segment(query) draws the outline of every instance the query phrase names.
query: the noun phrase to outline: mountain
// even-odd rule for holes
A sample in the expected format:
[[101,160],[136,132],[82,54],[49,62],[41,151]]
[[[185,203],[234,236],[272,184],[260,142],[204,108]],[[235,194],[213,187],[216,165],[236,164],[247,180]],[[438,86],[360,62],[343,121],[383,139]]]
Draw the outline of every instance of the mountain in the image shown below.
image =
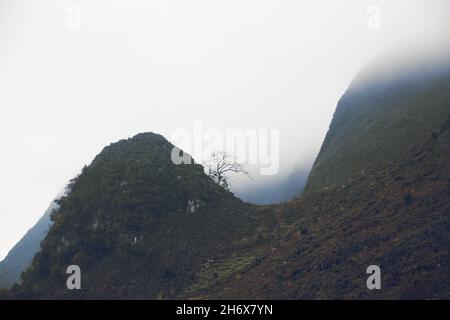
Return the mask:
[[[450,93],[448,80],[449,76],[450,62],[447,54],[435,55],[431,58],[415,57],[411,59],[387,53],[362,69],[338,103],[332,122],[318,156],[314,164],[305,188],[305,193],[324,190],[349,183],[354,177],[377,174],[387,162],[403,162],[408,154],[400,151],[406,149],[435,130],[439,130],[440,121],[450,112],[448,104]],[[450,54],[450,50],[443,51]]]
[[[450,76],[448,54],[444,60],[423,60],[419,63],[390,72],[383,68],[384,58],[370,63],[355,80],[339,102],[324,143],[312,169],[305,191],[300,198],[276,207],[278,226],[271,239],[260,253],[261,259],[222,282],[214,285],[196,294],[207,299],[450,299],[450,159]],[[367,267],[377,265],[381,270],[381,290],[367,290]]]
[[303,191],[309,174],[309,169],[301,168],[296,168],[292,173],[280,187],[280,191],[277,202],[281,202],[291,200],[296,197],[300,195]]
[[246,188],[237,191],[236,194],[238,196],[243,200],[250,203],[262,205],[276,204],[290,200],[302,193],[304,187],[308,176],[308,170],[303,167],[296,167],[290,174],[285,177],[260,185],[250,185]]
[[[15,297],[30,298],[61,298],[142,299],[175,298],[206,264],[226,258],[233,261],[216,276],[219,279],[251,262],[253,255],[242,258],[241,251],[262,241],[265,223],[261,223],[260,218],[265,217],[268,225],[273,224],[269,210],[246,204],[216,184],[205,174],[202,166],[197,164],[175,165],[171,159],[172,145],[160,135],[146,133],[109,145],[70,184],[70,193],[59,201],[60,208],[52,217],[54,224],[42,244],[42,248],[23,277],[23,283],[12,291]],[[82,270],[83,290],[68,291],[66,285],[66,270],[69,265],[78,265]]]
[[23,237],[10,251],[3,261],[0,264],[0,288],[10,288],[15,283],[19,283],[21,273],[25,271],[29,266],[33,258],[40,248],[40,243],[45,237],[51,225],[50,216],[53,210],[57,209],[59,207],[54,201],[39,220]]
[[[355,79],[339,102],[320,152],[314,164],[305,189],[301,196],[283,204],[258,206],[246,203],[214,183],[199,164],[174,165],[171,159],[172,145],[160,135],[145,133],[107,146],[70,185],[71,192],[59,201],[60,209],[52,216],[53,224],[30,268],[23,274],[23,283],[2,294],[7,298],[48,299],[180,299],[450,299],[450,104],[450,68],[447,54],[443,60],[425,59],[413,65],[407,60],[379,59],[366,66]],[[70,291],[66,287],[68,265],[77,265],[81,267],[82,289]],[[377,265],[381,271],[381,290],[370,290],[366,287],[367,267]]]

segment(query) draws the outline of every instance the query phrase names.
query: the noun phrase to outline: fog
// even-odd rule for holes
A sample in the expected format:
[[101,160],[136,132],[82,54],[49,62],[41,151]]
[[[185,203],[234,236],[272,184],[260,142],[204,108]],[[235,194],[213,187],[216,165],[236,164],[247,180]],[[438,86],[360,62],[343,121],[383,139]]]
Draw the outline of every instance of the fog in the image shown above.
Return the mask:
[[229,129],[279,130],[280,170],[277,177],[259,176],[255,166],[250,168],[256,181],[240,180],[233,186],[235,190],[244,189],[258,183],[267,183],[289,173],[297,165],[309,166],[315,158],[325,135],[337,102],[363,64],[384,50],[404,41],[419,42],[423,39],[448,37],[450,4],[446,0],[332,1],[201,0],[128,1],[98,0],[43,0],[29,1],[0,0],[0,133],[2,156],[0,162],[0,260],[38,219],[65,184],[106,145],[141,132],[156,132],[170,139],[175,130],[192,130],[195,121],[201,121],[203,127],[221,131]]

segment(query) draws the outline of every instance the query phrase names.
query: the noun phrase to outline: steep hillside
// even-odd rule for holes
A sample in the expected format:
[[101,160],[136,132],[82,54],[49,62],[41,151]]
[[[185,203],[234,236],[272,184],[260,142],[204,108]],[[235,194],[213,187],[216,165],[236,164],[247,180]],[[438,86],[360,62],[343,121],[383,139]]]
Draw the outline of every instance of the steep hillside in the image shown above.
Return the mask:
[[[195,164],[177,166],[169,159],[173,146],[161,136],[148,133],[115,143],[104,149],[70,186],[72,192],[60,201],[60,209],[53,216],[54,223],[29,269],[24,275],[22,284],[5,293],[8,298],[88,298],[157,299],[178,298],[285,299],[450,299],[450,69],[448,63],[432,63],[399,68],[387,74],[377,66],[369,65],[355,80],[340,101],[321,150],[314,165],[305,190],[301,197],[281,205],[256,206],[245,203],[217,185],[205,175],[202,166]],[[82,272],[82,291],[69,291],[66,287],[66,267],[73,264],[80,265]],[[366,286],[366,268],[371,265],[381,266],[382,290],[369,291]]]
[[32,259],[39,250],[41,241],[44,239],[51,225],[50,214],[58,207],[56,203],[53,202],[36,224],[31,228],[17,244],[13,247],[5,258],[0,264],[0,288],[10,288],[15,283],[20,282],[20,274],[27,269],[31,263]]
[[[244,203],[217,185],[204,174],[202,166],[196,164],[174,165],[170,157],[173,146],[161,136],[148,133],[115,143],[105,148],[81,174],[70,183],[71,193],[60,201],[60,209],[52,217],[54,223],[31,267],[25,274],[21,286],[13,290],[13,298],[138,298],[145,299],[172,298],[181,292],[204,265],[212,261],[237,255],[244,249],[253,246],[262,239],[257,227],[262,228],[260,216],[269,216],[267,209],[260,209]],[[66,268],[74,264],[81,267],[83,290],[68,291],[66,287]],[[231,270],[240,267],[231,265]]]
[[[401,150],[408,161],[400,163],[386,163],[377,175],[354,178],[351,183],[325,191],[313,193],[278,207],[277,214],[279,224],[274,239],[261,251],[259,260],[232,275],[223,282],[196,292],[196,296],[206,299],[389,299],[450,299],[450,117],[446,117],[436,129],[436,136],[431,132],[423,137],[409,149]],[[370,265],[379,265],[382,273],[382,290],[369,291],[366,287],[366,268]]]
[[[388,161],[408,161],[400,151],[412,145],[438,128],[441,120],[449,111],[450,89],[450,63],[447,56],[437,56],[433,62],[423,59],[414,64],[402,61],[400,57],[393,58],[383,56],[370,63],[361,71],[347,91],[339,101],[328,132],[311,172],[305,188],[305,193],[321,191],[349,183],[354,177],[377,174]],[[394,59],[394,62],[385,62]]]
[[[196,296],[204,298],[263,299],[450,299],[450,68],[432,63],[429,67],[422,65],[427,71],[421,78],[418,72],[409,70],[386,79],[381,71],[375,76],[356,79],[339,103],[328,133],[312,172],[306,190],[300,199],[275,207],[278,226],[271,241],[266,244],[259,260],[232,275],[223,282],[197,291]],[[366,267],[379,264],[382,274],[382,290],[369,291],[366,286]],[[213,269],[222,267],[218,263]]]

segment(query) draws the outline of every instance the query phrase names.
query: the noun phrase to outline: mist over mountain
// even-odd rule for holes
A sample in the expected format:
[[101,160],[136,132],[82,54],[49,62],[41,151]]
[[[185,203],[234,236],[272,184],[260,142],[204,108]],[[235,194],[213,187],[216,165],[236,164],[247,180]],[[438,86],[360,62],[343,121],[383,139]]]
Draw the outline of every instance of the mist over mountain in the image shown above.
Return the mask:
[[260,205],[275,204],[290,200],[301,194],[305,185],[309,172],[309,168],[306,166],[297,166],[288,174],[276,179],[272,179],[268,182],[249,184],[235,192],[238,197],[247,202]]
[[[242,271],[239,276],[205,290],[205,298],[310,299],[450,299],[450,227],[450,70],[448,60],[438,60],[425,56],[410,68],[397,68],[397,74],[387,76],[378,69],[386,59],[385,55],[370,64],[362,71],[365,77],[362,82],[355,80],[339,102],[327,135],[312,170],[302,197],[277,207],[279,230],[265,252],[261,261]],[[382,290],[367,290],[365,283],[367,278],[366,269],[372,265],[380,266],[382,276]]]
[[[388,58],[381,56],[364,68],[339,101],[327,134],[301,197],[281,204],[258,206],[246,203],[213,182],[198,164],[175,165],[169,158],[173,145],[160,135],[146,133],[109,145],[70,183],[71,193],[59,200],[60,208],[52,217],[54,223],[20,285],[3,294],[6,298],[47,299],[169,299],[173,298],[212,299],[450,299],[450,177],[450,69],[447,64],[428,57],[388,75],[378,69]],[[66,290],[66,267],[77,264],[82,270],[82,290]],[[382,290],[367,290],[367,266],[378,265],[382,273]]]
[[450,66],[450,47],[442,44],[439,50],[422,50],[406,53],[391,50],[370,62],[360,71],[344,95],[339,101],[330,127],[305,187],[305,192],[320,191],[349,183],[354,176],[376,174],[388,162],[402,161],[402,149],[409,147],[434,130],[438,130],[439,124],[449,111],[448,101],[449,97],[448,82]]

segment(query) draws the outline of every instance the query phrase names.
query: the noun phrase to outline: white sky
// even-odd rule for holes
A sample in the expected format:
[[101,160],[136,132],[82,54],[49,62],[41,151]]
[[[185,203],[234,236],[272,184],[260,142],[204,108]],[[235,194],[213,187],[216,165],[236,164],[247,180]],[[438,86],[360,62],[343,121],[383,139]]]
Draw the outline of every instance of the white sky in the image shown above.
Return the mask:
[[[449,14],[448,0],[333,1],[265,0],[161,0],[155,1],[71,0],[0,0],[0,260],[8,251],[39,218],[55,196],[105,145],[141,132],[152,131],[170,138],[172,132],[179,128],[192,129],[194,120],[201,120],[206,128],[255,128],[280,129],[282,168],[286,171],[300,161],[308,164],[313,160],[320,147],[338,100],[362,65],[385,48],[406,38],[432,36],[446,24],[441,24]],[[366,27],[368,5],[379,5],[381,10],[381,30],[371,30]],[[80,30],[67,28],[67,8],[74,5],[80,9]]]

